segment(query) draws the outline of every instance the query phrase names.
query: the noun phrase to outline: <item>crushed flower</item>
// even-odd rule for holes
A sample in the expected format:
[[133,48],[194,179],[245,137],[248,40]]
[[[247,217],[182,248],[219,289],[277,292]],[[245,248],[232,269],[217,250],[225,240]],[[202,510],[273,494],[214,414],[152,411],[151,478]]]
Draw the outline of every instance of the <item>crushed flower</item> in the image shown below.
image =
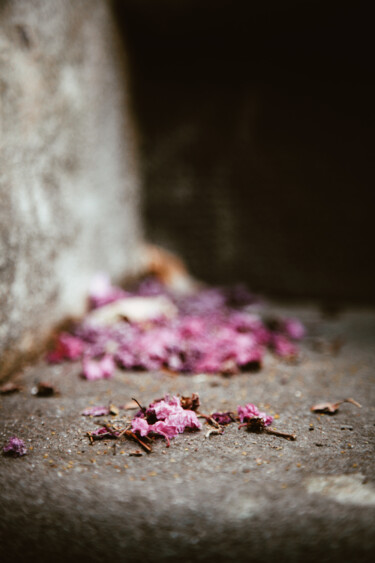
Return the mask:
[[15,457],[19,457],[27,454],[27,450],[23,440],[15,436],[14,436],[9,439],[9,440],[7,444],[3,447],[3,450],[4,454],[9,455]]
[[[137,433],[143,437],[152,434],[160,435],[166,438],[168,445],[170,439],[183,432],[187,429],[196,430],[201,429],[201,424],[198,419],[196,413],[192,410],[181,407],[181,400],[176,396],[171,397],[167,396],[162,399],[150,404],[147,409],[142,409],[137,413],[132,421],[132,431]],[[195,394],[195,400],[200,399]]]

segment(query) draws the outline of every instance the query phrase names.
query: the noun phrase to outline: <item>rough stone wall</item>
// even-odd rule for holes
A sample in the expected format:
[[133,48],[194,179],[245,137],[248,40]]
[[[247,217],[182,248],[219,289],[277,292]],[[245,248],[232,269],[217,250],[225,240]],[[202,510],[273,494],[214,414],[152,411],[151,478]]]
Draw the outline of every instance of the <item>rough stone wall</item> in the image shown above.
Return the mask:
[[8,371],[17,359],[35,349],[56,322],[82,311],[89,282],[94,272],[103,270],[118,278],[136,272],[141,231],[139,216],[139,193],[133,131],[127,96],[127,80],[109,5],[105,0],[14,0],[0,3],[0,346],[0,375]]

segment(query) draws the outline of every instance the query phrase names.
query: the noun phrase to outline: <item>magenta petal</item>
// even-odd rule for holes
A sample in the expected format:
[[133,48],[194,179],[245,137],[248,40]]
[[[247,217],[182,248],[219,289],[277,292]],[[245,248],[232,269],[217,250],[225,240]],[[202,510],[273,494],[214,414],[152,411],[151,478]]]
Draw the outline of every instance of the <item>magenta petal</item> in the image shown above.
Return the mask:
[[95,407],[90,407],[84,410],[81,414],[85,416],[104,416],[109,414],[110,412],[109,408],[105,406],[93,406]]
[[5,454],[14,456],[15,457],[19,457],[27,454],[27,450],[23,440],[15,436],[9,439],[8,443],[4,446],[3,451]]

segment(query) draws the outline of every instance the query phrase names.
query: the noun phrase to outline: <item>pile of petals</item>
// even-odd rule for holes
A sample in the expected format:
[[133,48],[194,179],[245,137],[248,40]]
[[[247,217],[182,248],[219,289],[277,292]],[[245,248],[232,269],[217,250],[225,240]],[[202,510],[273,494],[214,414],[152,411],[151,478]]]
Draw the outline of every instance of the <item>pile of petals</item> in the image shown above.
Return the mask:
[[188,295],[176,294],[155,280],[149,279],[142,282],[131,293],[112,286],[107,278],[100,276],[94,283],[90,295],[90,310],[82,322],[74,327],[71,333],[60,333],[54,348],[46,357],[50,363],[81,359],[82,363],[82,374],[86,379],[93,380],[112,377],[116,366],[123,369],[150,370],[166,369],[182,373],[216,373],[233,374],[260,367],[266,351],[270,350],[280,357],[293,359],[298,354],[297,341],[304,337],[304,327],[297,319],[264,319],[254,312],[255,298],[242,286],[231,288],[202,288]]
[[[123,428],[115,427],[112,425],[103,426],[92,432],[87,433],[91,442],[107,438],[120,438],[124,436],[137,440],[149,453],[151,449],[141,438],[149,439],[151,437],[160,436],[165,438],[169,447],[170,439],[188,430],[200,430],[202,426],[198,419],[196,412],[186,407],[190,406],[195,409],[199,407],[199,397],[193,393],[192,397],[172,397],[166,396],[162,399],[156,400],[148,406],[148,408],[141,407],[132,420],[130,426]],[[100,416],[110,414],[110,409],[103,406],[98,406],[86,409],[81,413],[86,416]]]
[[14,436],[9,439],[9,440],[7,444],[3,447],[3,450],[4,454],[15,457],[19,457],[27,454],[27,450],[23,440],[15,436]]

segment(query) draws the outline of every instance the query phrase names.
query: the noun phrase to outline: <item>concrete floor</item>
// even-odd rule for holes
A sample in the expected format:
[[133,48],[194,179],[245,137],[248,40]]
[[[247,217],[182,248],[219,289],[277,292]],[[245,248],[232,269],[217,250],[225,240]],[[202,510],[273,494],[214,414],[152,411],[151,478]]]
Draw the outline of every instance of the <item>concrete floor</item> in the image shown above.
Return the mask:
[[[274,307],[275,310],[297,316],[306,324],[309,333],[301,348],[301,356],[296,364],[288,364],[268,355],[261,372],[230,377],[208,376],[174,376],[164,373],[127,373],[118,371],[111,381],[88,382],[79,378],[79,364],[67,364],[51,367],[42,362],[26,368],[13,379],[24,387],[20,393],[0,396],[1,444],[14,434],[23,438],[29,449],[28,455],[17,459],[0,455],[0,560],[4,563],[10,561],[149,561],[315,561],[373,561],[375,556],[375,475],[374,452],[375,430],[375,311],[346,309],[335,317],[327,318],[314,306]],[[234,424],[226,428],[224,435],[205,438],[206,430],[178,436],[167,449],[163,440],[156,440],[151,455],[130,456],[139,446],[128,441],[113,446],[113,441],[90,443],[84,432],[95,429],[98,419],[80,416],[86,406],[111,403],[122,405],[135,396],[143,405],[167,393],[189,394],[199,392],[202,412],[235,409],[239,403],[253,402],[275,416],[274,428],[297,433],[297,441],[291,442],[274,436],[250,433]],[[318,415],[309,411],[312,404],[322,401],[334,401],[351,397],[363,405],[361,409],[351,404],[343,404],[336,415]],[[60,389],[60,395],[48,398],[34,397],[31,392],[37,381],[50,381]],[[134,411],[120,411],[130,416]]]

